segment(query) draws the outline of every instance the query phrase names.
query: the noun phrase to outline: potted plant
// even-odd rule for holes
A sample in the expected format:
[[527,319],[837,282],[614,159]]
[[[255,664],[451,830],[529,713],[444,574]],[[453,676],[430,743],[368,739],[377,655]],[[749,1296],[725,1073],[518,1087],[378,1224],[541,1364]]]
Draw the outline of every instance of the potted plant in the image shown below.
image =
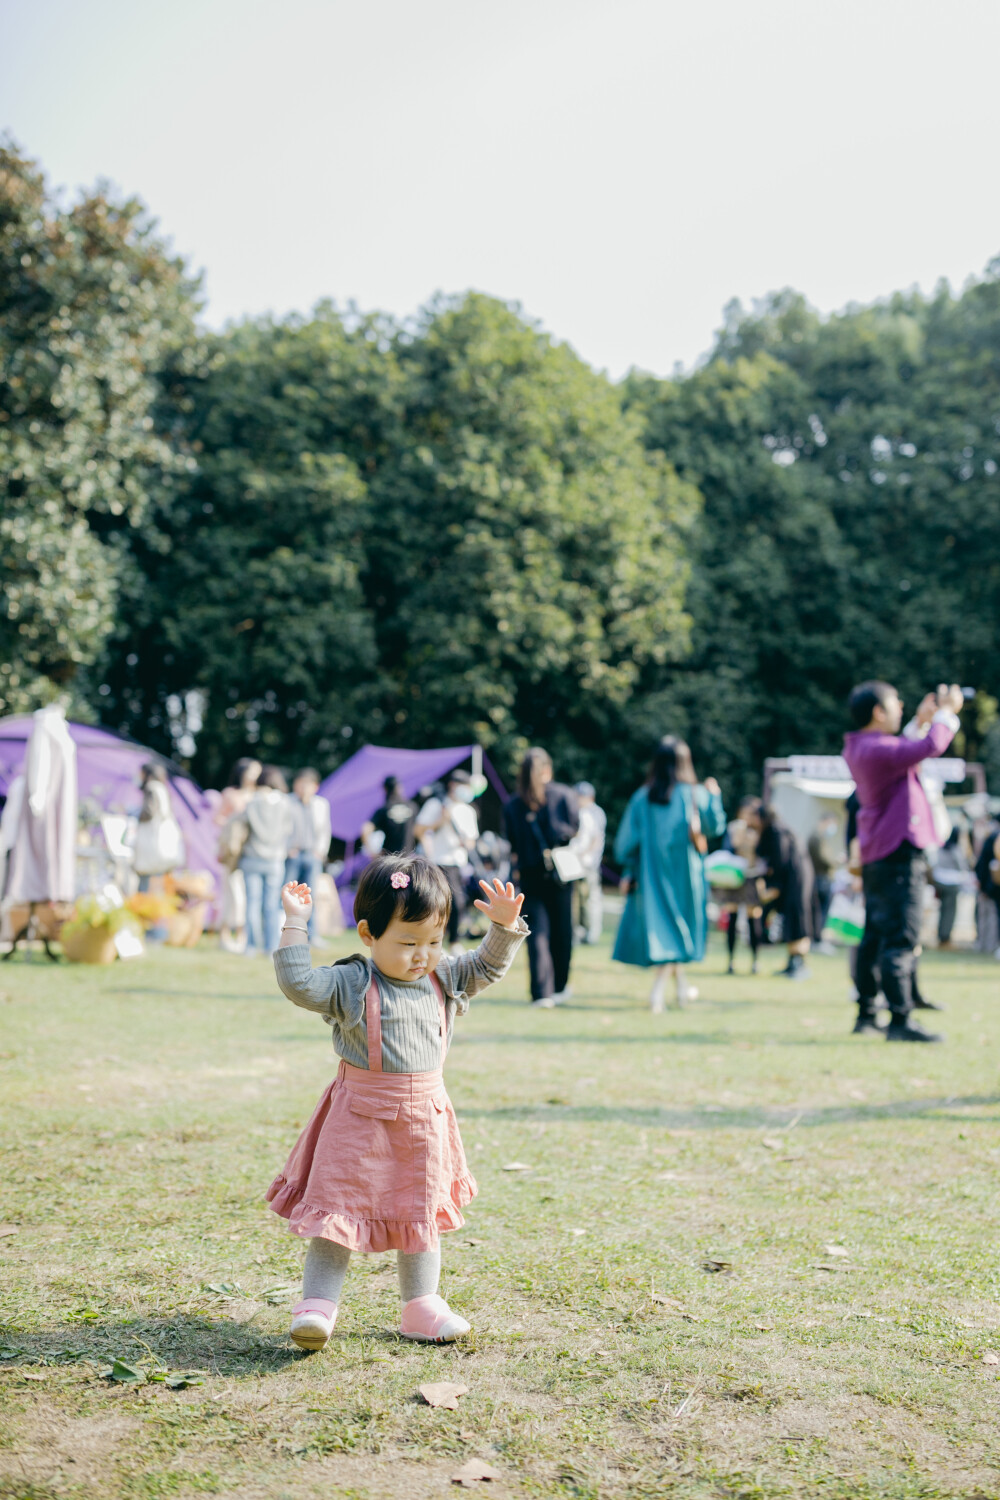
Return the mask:
[[121,904],[115,904],[98,896],[86,896],[79,899],[69,920],[62,925],[60,939],[66,957],[72,961],[96,964],[112,963],[116,956],[115,936],[123,928],[138,932],[142,930],[134,914]]

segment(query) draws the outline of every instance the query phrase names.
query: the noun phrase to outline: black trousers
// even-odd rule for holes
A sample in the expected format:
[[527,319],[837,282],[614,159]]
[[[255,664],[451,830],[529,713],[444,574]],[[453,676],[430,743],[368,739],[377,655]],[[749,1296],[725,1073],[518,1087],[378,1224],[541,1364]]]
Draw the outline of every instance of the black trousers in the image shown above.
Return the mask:
[[857,959],[857,980],[860,1013],[872,1013],[880,981],[894,1022],[905,1023],[913,1004],[917,948],[919,944],[923,893],[927,872],[927,863],[922,851],[905,842],[900,848],[887,858],[863,866],[863,880],[866,908],[866,924]]
[[451,889],[452,897],[452,905],[447,927],[447,940],[450,946],[458,942],[461,920],[467,908],[466,870],[453,866],[439,866]]
[[572,885],[562,885],[549,876],[523,880],[521,887],[525,896],[522,913],[531,931],[527,940],[532,1000],[542,999],[564,991],[568,982],[573,942]]

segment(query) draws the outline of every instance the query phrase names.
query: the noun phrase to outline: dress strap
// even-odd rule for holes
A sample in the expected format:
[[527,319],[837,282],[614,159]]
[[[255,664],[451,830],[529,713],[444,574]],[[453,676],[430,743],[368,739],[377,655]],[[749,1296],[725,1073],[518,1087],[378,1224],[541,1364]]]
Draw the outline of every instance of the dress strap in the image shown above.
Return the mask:
[[[366,993],[365,1006],[369,1072],[382,1073],[381,999],[379,987],[373,970],[371,981]],[[436,974],[432,972],[430,980],[439,1002],[441,1046],[441,1065],[443,1069],[447,1053],[447,1013],[446,1002],[442,986]]]
[[369,1072],[382,1073],[381,1003],[379,987],[373,970],[370,984],[366,993],[365,1008]]
[[447,1054],[447,1014],[446,1001],[441,983],[436,973],[432,972],[430,976],[432,986],[437,996],[439,1004],[441,1045],[441,1066],[443,1071]]

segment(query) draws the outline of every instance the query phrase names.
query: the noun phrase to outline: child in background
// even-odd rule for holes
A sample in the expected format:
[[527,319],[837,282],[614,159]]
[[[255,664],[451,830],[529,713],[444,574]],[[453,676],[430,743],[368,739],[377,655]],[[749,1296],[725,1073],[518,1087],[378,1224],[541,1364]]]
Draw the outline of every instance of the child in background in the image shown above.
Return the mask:
[[463,1226],[461,1210],[477,1193],[441,1073],[456,1016],[467,1012],[469,998],[504,977],[528,930],[520,914],[523,899],[510,884],[480,882],[485,897],[474,904],[491,919],[487,934],[474,953],[445,957],[443,940],[451,908],[451,890],[441,870],[418,856],[380,856],[363,871],[355,902],[358,935],[369,953],[313,969],[306,934],[312,898],[308,886],[291,882],[281,892],[286,921],[274,960],[279,987],[293,1003],[319,1013],[331,1025],[340,1067],[267,1196],[275,1212],[288,1219],[291,1232],[309,1239],[302,1299],[293,1310],[291,1339],[306,1350],[322,1349],[332,1332],[352,1249],[370,1253],[396,1249],[402,1307],[401,1335],[423,1342],[444,1343],[468,1333],[470,1325],[439,1296],[440,1258],[439,1233]]

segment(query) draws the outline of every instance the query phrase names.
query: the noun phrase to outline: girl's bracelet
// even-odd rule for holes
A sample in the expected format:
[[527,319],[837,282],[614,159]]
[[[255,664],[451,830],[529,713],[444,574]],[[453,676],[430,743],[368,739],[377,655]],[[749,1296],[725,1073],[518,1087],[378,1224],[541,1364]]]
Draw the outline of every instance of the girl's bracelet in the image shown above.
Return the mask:
[[292,923],[286,920],[283,930],[294,930],[308,933],[308,927],[294,923]]

